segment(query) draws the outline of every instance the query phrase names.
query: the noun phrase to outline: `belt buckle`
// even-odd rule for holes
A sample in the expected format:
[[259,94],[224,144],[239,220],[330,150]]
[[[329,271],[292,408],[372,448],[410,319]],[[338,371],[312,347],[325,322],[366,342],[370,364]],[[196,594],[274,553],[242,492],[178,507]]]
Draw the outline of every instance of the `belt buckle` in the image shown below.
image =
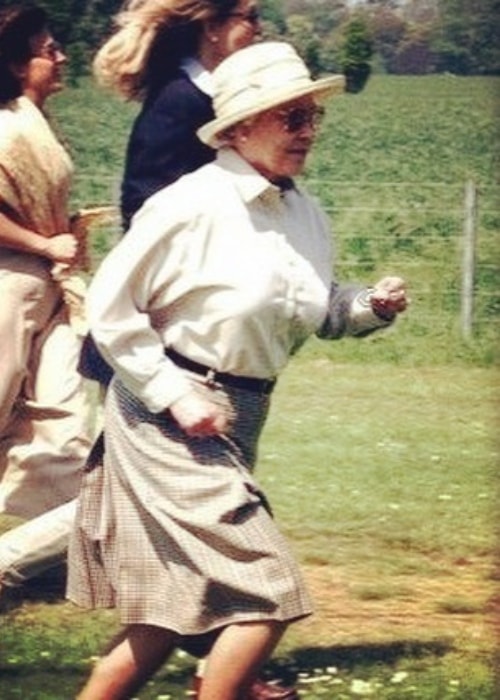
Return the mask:
[[205,376],[205,382],[208,387],[213,388],[218,388],[220,385],[216,380],[217,371],[211,368],[210,368],[207,372]]

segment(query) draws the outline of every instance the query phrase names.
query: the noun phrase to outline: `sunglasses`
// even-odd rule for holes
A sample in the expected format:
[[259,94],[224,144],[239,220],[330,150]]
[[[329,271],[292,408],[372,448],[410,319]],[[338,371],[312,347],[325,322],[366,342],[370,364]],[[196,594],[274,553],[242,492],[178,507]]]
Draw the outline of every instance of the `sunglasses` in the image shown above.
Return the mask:
[[234,17],[239,18],[255,26],[259,24],[261,20],[261,16],[259,10],[255,7],[246,12],[232,12],[225,16],[230,17]]
[[53,61],[56,61],[62,53],[62,46],[58,42],[54,41],[49,41],[46,45],[42,46],[40,51],[36,55],[36,57],[43,58]]
[[325,108],[317,105],[309,107],[291,107],[287,109],[277,110],[273,113],[280,121],[284,129],[288,133],[296,133],[307,127],[314,129],[318,128],[325,114]]

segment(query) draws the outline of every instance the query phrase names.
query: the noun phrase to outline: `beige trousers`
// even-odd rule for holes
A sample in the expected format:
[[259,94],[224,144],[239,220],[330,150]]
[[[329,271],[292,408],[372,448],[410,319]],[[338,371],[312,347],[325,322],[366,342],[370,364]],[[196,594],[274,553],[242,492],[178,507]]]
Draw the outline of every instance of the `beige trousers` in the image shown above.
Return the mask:
[[91,445],[88,429],[88,401],[83,381],[76,369],[80,343],[70,325],[58,286],[51,280],[49,263],[35,256],[0,249],[0,511],[30,519],[75,497],[79,488],[80,472]]

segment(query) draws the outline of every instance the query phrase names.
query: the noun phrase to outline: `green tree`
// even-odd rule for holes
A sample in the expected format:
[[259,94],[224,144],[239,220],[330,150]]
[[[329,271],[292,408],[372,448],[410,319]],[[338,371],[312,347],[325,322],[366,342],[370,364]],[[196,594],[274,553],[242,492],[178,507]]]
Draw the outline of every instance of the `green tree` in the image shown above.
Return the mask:
[[289,17],[287,21],[287,33],[286,38],[295,48],[307,65],[313,76],[317,75],[321,71],[320,52],[321,42],[319,37],[315,31],[312,20],[308,17],[296,14]]
[[368,16],[367,14],[371,38],[373,42],[373,50],[378,56],[384,70],[388,72],[392,72],[392,66],[400,44],[403,40],[407,30],[407,26],[405,20],[397,13],[390,8],[386,7],[377,7],[370,10]]
[[50,26],[55,36],[64,46],[70,60],[69,70],[70,80],[73,81],[79,76],[89,72],[93,55],[97,47],[110,30],[113,17],[122,5],[123,0],[37,0],[37,4],[45,8],[50,20]]
[[439,0],[440,18],[435,26],[432,39],[432,46],[436,59],[437,69],[446,70],[459,74],[500,74],[500,25],[498,19],[500,15],[500,0]]
[[282,35],[286,32],[286,23],[281,0],[261,0],[260,4],[264,27],[264,36],[276,37]]
[[373,44],[368,26],[364,17],[360,14],[355,14],[347,23],[343,28],[338,58],[340,66],[346,78],[346,88],[348,92],[358,92],[363,89],[370,74],[371,70],[370,62],[373,54]]
[[427,74],[432,72],[434,68],[434,56],[430,46],[428,31],[423,27],[416,27],[409,30],[398,44],[397,49],[391,59],[390,67],[392,72],[402,74]]

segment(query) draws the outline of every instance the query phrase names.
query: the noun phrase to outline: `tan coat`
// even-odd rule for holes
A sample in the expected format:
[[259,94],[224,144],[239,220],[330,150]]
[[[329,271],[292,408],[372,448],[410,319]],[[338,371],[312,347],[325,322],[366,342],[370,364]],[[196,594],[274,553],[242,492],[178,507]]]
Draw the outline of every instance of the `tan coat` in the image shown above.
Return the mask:
[[[89,449],[87,430],[87,402],[82,381],[75,369],[80,343],[68,322],[68,316],[60,287],[53,279],[49,260],[0,247],[0,430],[0,511],[30,518],[74,497],[79,489],[79,472]],[[67,207],[72,170],[70,158],[54,135],[44,115],[24,96],[0,110],[0,206],[26,227],[48,236],[69,231]]]

